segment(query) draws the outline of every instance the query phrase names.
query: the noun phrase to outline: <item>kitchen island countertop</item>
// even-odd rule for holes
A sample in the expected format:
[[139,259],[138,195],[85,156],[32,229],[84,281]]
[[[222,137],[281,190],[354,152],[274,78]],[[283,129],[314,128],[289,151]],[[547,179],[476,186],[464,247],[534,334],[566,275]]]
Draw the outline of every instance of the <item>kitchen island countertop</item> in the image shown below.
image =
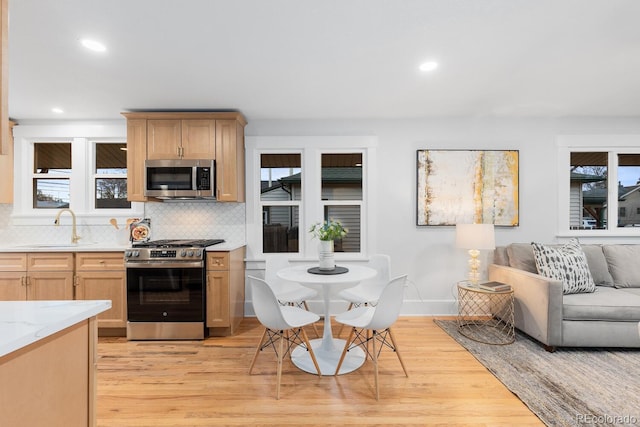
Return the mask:
[[107,300],[66,300],[64,301],[0,301],[0,357],[20,349],[71,326],[96,315],[111,308],[111,301]]

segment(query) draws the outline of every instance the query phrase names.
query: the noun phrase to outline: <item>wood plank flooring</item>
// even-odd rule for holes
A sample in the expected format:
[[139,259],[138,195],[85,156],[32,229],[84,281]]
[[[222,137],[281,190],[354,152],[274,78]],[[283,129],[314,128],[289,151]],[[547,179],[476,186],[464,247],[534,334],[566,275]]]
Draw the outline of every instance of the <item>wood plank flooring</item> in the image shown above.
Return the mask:
[[396,355],[388,350],[383,352],[379,361],[380,401],[375,401],[373,367],[369,360],[358,370],[346,375],[318,377],[299,370],[288,359],[284,362],[280,400],[275,400],[276,360],[273,351],[265,351],[260,354],[252,375],[248,375],[248,368],[263,329],[255,318],[245,318],[237,335],[223,338],[210,338],[203,341],[127,341],[123,338],[99,338],[98,350],[97,423],[99,427],[228,426],[334,426],[414,425],[467,426],[544,426],[537,417],[466,351],[436,325],[431,317],[403,317],[395,324],[395,336],[409,374],[405,377]]

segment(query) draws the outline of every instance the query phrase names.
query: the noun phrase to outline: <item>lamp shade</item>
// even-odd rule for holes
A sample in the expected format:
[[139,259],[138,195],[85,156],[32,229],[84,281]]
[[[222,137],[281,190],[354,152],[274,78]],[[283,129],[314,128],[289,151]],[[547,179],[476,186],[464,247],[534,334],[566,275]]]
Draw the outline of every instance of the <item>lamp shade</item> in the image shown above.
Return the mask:
[[486,250],[495,249],[495,241],[494,224],[456,224],[456,247],[465,249]]

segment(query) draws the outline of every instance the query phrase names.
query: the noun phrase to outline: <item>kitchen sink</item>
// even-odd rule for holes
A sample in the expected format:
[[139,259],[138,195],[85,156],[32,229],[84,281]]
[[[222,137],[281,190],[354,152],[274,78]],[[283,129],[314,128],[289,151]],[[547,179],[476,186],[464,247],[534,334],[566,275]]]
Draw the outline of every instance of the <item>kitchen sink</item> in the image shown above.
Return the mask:
[[40,248],[49,248],[53,249],[57,248],[61,249],[72,248],[79,248],[96,245],[98,243],[92,242],[90,243],[75,243],[77,244],[70,243],[66,244],[62,243],[40,243],[28,244],[16,246],[16,248],[31,248],[35,249]]

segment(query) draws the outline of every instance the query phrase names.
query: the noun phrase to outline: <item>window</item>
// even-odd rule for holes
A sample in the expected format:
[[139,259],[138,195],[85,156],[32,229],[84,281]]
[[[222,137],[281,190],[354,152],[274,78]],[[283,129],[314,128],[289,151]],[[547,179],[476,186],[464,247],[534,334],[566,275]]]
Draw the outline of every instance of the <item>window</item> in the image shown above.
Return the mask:
[[[80,125],[26,125],[14,127],[15,186],[12,216],[16,225],[46,225],[52,223],[52,210],[70,207],[86,225],[107,225],[110,217],[123,221],[130,217],[141,217],[144,211],[144,203],[132,203],[127,200],[127,174],[126,127],[121,125],[84,126]],[[78,133],[90,136],[77,138]]]
[[131,204],[127,199],[127,192],[126,143],[95,143],[95,150],[94,179],[94,197],[96,209],[121,208],[130,208]]
[[301,153],[282,153],[280,154],[260,154],[260,198],[263,223],[263,253],[299,252],[299,209],[302,192]]
[[369,252],[375,244],[374,238],[370,238],[366,231],[374,221],[374,217],[368,208],[371,198],[367,190],[376,187],[371,181],[376,178],[368,167],[375,155],[374,139],[367,137],[247,137],[247,159],[254,167],[247,166],[247,242],[253,254],[290,253],[292,257],[317,257],[318,243],[308,231],[311,225],[326,219],[339,220],[350,231],[344,239],[335,242],[336,257],[358,257]]
[[72,168],[71,142],[53,143],[36,142],[34,145],[33,168],[33,185],[32,189],[34,209],[56,209],[69,207],[70,199],[70,176]]
[[606,136],[596,135],[580,136],[563,136],[558,139],[560,176],[569,183],[568,187],[561,187],[559,193],[559,203],[561,214],[559,221],[561,229],[578,230],[586,230],[590,233],[600,233],[606,229],[610,235],[623,235],[636,232],[625,227],[640,227],[640,136]]

